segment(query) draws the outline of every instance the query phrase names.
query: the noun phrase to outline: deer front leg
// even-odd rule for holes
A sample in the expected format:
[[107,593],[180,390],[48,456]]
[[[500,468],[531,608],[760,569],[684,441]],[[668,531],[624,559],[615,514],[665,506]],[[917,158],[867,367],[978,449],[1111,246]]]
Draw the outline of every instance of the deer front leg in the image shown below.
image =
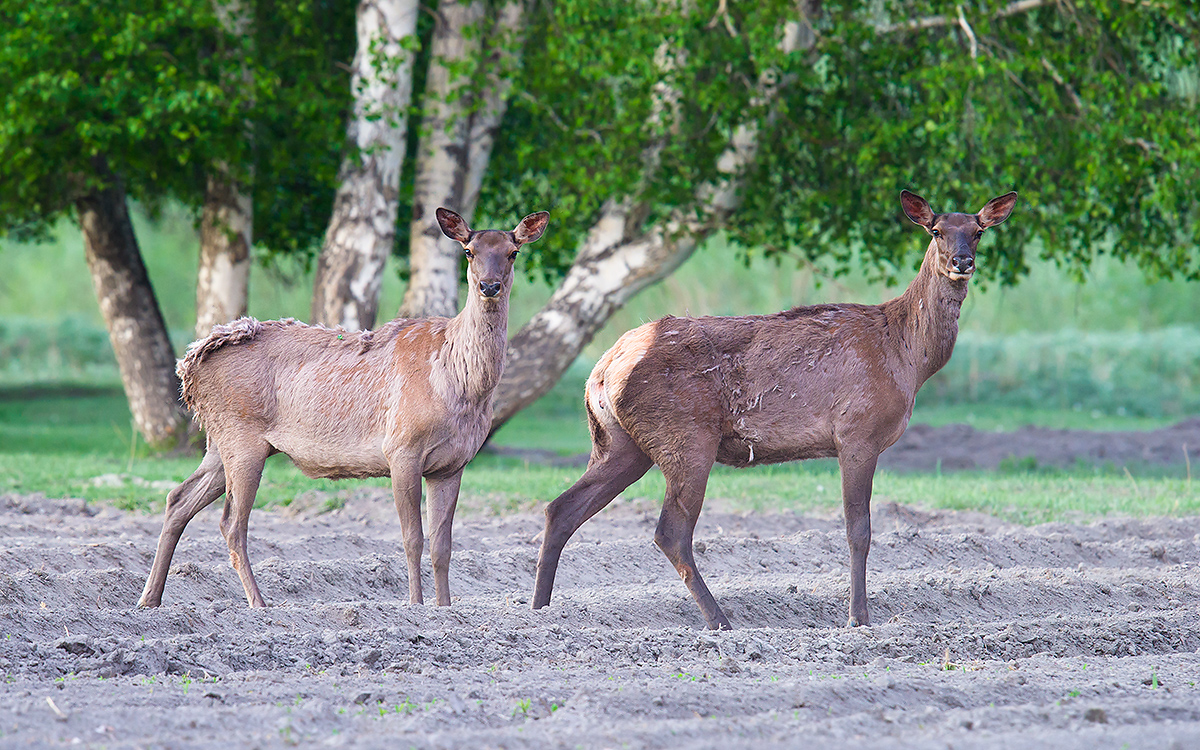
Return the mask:
[[424,541],[421,514],[421,476],[418,462],[405,458],[392,458],[390,465],[392,486],[395,506],[401,523],[410,589],[410,604],[423,604],[423,597],[420,567]]
[[460,488],[462,470],[452,475],[435,478],[427,477],[429,522],[431,527],[430,538],[430,550],[436,596],[438,606],[450,606],[450,598],[448,576],[452,546],[452,524]]
[[870,625],[865,584],[866,564],[871,538],[870,503],[873,480],[878,454],[857,455],[848,452],[839,455],[839,465],[841,474],[844,512],[850,556],[850,593],[848,627]]

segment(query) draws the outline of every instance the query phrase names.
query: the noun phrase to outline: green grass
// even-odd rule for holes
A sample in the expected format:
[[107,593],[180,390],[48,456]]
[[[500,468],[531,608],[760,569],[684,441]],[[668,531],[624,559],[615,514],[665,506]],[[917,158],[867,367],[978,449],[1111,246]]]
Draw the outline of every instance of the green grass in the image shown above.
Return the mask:
[[[0,389],[0,492],[42,492],[51,497],[77,497],[130,509],[160,511],[168,488],[186,478],[199,463],[199,455],[155,457],[136,441],[125,401],[118,388],[75,387]],[[1022,523],[1122,515],[1186,515],[1200,512],[1200,497],[1181,468],[1081,466],[1068,470],[1048,470],[1016,461],[1005,471],[902,475],[881,470],[875,481],[875,503],[894,502],[929,508],[973,509]],[[836,462],[824,460],[738,470],[716,467],[707,486],[710,503],[737,511],[759,510],[836,513],[841,499]],[[465,471],[460,506],[464,513],[496,513],[537,509],[569,487],[583,473],[579,467],[560,467],[484,452]],[[496,445],[542,449],[569,454],[585,453],[589,446],[578,397],[581,373],[573,370],[569,381],[504,427],[495,438]],[[285,505],[308,492],[326,493],[331,508],[364,483],[306,478],[282,455],[268,460],[257,505]],[[1056,426],[1081,426],[1128,427],[1130,420],[1059,412],[1025,413],[982,411],[975,419],[976,427],[1013,427],[1027,417]],[[660,472],[653,470],[623,494],[617,503],[634,503],[654,513],[666,489]],[[930,409],[939,422],[968,421],[967,416],[950,409]],[[1152,420],[1132,420],[1140,426],[1155,426]],[[387,480],[364,480],[385,488]]]
[[[881,470],[875,478],[873,503],[895,502],[918,507],[974,510],[1019,523],[1092,519],[1114,515],[1145,516],[1200,514],[1200,486],[1173,470],[1134,471],[1126,475],[1124,467],[1079,467],[1069,470],[1030,471],[1019,466],[1015,470],[934,474],[899,474]],[[92,455],[19,453],[6,455],[0,471],[0,484],[7,492],[43,492],[50,497],[79,497],[128,509],[158,512],[168,489],[151,483],[178,483],[197,466],[198,457],[124,459]],[[835,462],[813,461],[743,470],[715,467],[708,485],[708,503],[736,512],[762,511],[836,514],[840,506],[840,485]],[[483,454],[464,472],[460,508],[464,514],[502,514],[520,510],[538,510],[577,480],[583,469],[551,466]],[[327,507],[336,507],[344,496],[367,483],[386,488],[386,480],[340,481],[307,479],[281,455],[269,460],[255,506],[286,505],[308,492],[328,493]],[[663,476],[655,468],[616,500],[656,514],[665,490]],[[116,474],[126,478],[119,486],[95,485],[95,477]]]

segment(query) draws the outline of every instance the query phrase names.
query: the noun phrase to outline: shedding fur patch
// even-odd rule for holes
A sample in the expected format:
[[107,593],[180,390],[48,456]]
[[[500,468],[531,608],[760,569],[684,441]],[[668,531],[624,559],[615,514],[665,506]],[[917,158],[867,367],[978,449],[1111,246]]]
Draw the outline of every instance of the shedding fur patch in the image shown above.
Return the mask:
[[[209,354],[229,344],[234,344],[255,338],[262,330],[264,324],[251,317],[242,317],[226,325],[215,325],[208,337],[193,342],[188,346],[184,357],[177,362],[176,372],[180,380],[182,399],[186,407],[194,412],[194,408],[189,390],[197,368]],[[291,323],[296,321],[289,319],[280,323]]]

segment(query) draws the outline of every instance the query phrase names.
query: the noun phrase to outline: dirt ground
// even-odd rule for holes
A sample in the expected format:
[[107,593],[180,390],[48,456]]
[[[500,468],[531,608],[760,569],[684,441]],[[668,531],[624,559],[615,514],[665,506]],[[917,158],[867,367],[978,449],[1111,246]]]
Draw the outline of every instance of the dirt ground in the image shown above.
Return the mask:
[[286,509],[254,511],[249,548],[268,609],[249,611],[218,531],[216,505],[193,520],[177,553],[160,610],[134,609],[160,528],[159,517],[37,496],[0,496],[0,748],[78,745],[97,748],[314,746],[452,748],[771,748],[838,743],[841,747],[995,748],[1200,747],[1200,519],[1108,520],[1088,525],[1013,526],[980,514],[929,512],[888,504],[876,508],[867,583],[874,626],[847,630],[848,558],[840,517],[730,513],[715,497],[697,527],[697,562],[736,631],[705,632],[698,608],[652,541],[657,505],[619,501],[583,527],[565,551],[551,607],[529,610],[541,520],[537,513],[461,516],[456,525],[451,608],[410,607],[399,525],[386,490],[359,487],[341,509],[324,513],[324,499],[306,496]]

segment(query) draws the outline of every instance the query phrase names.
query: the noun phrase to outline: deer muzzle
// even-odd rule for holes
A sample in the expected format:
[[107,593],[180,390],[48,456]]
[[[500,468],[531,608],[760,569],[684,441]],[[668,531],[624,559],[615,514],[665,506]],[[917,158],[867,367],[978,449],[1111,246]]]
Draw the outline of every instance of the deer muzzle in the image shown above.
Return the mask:
[[479,284],[479,290],[482,296],[486,298],[493,298],[499,295],[503,287],[502,282],[495,282],[481,281]]
[[975,264],[973,256],[966,254],[954,256],[951,260],[949,277],[954,280],[967,279],[975,272]]

